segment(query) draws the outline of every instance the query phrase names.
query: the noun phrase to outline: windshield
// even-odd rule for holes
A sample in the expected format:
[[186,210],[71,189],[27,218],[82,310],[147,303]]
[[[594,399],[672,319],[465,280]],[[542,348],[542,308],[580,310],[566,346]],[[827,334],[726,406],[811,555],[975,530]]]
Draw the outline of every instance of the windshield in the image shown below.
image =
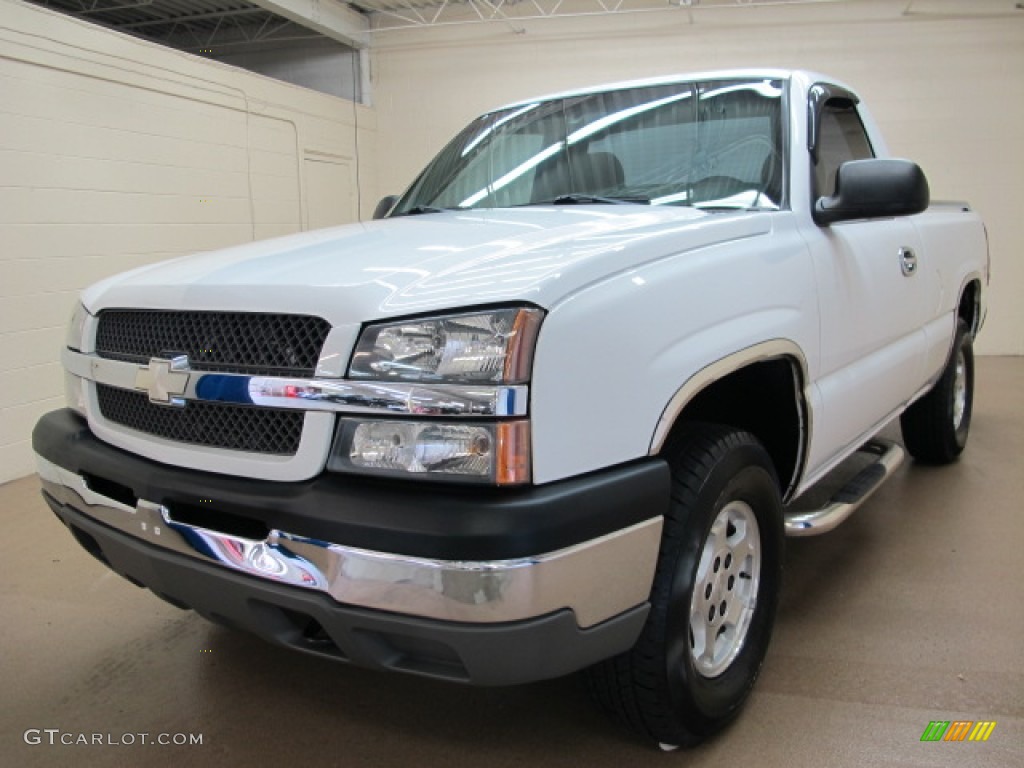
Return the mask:
[[735,209],[779,209],[783,203],[782,81],[758,79],[655,85],[525,104],[486,114],[470,124],[435,158],[400,200],[391,215],[431,212],[442,209],[494,208],[557,203],[637,203]]

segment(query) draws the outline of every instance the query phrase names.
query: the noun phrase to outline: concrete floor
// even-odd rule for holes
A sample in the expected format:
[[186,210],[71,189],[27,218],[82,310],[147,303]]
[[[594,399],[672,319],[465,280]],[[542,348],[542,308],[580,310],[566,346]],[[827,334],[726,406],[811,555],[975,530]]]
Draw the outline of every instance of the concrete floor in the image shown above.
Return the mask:
[[[208,624],[191,613],[181,612],[108,572],[78,547],[41,501],[34,476],[0,487],[0,512],[6,533],[1,586],[4,620],[0,628],[0,766],[78,765],[127,766],[191,765],[502,766],[748,765],[757,766],[1024,766],[1024,358],[981,358],[971,443],[959,464],[938,470],[908,464],[845,525],[825,537],[789,541],[780,616],[763,673],[740,720],[716,740],[693,751],[662,754],[609,723],[593,709],[575,677],[512,689],[474,689],[360,670],[303,656]],[[203,746],[49,746],[24,744],[25,730],[51,728],[69,734],[202,733]],[[929,720],[996,720],[988,743],[920,743]]]

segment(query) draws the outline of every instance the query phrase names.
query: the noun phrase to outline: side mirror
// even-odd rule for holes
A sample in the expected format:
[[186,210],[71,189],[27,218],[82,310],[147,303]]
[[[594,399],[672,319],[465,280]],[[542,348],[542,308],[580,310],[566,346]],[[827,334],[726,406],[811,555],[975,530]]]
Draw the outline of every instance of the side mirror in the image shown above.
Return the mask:
[[843,163],[837,171],[835,195],[819,198],[814,205],[813,220],[820,226],[826,226],[836,222],[848,220],[910,215],[922,212],[928,207],[930,196],[928,182],[921,168],[913,162],[899,159],[866,159]]
[[387,195],[379,201],[373,213],[373,220],[381,219],[387,216],[398,200],[399,196],[397,195]]

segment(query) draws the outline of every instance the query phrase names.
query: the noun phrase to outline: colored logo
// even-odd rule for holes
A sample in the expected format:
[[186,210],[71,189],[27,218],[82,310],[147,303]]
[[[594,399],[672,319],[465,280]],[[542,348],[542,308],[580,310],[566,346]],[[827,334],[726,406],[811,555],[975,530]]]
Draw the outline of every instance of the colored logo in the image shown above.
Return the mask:
[[939,741],[955,742],[972,741],[987,741],[991,735],[996,725],[996,721],[931,721],[925,729],[920,740],[932,742]]

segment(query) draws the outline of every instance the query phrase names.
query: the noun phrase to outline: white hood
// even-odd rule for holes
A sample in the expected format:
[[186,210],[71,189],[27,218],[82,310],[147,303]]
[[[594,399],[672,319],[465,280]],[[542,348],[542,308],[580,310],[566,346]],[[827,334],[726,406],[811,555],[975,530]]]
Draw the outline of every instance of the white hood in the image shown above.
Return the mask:
[[719,243],[764,234],[771,229],[769,214],[709,214],[686,208],[601,205],[457,211],[410,216],[309,232],[149,265],[100,282],[83,292],[83,301],[91,313],[112,307],[301,313],[322,316],[334,325],[357,324],[381,318],[510,301],[527,301],[548,309],[583,287],[646,262]]

